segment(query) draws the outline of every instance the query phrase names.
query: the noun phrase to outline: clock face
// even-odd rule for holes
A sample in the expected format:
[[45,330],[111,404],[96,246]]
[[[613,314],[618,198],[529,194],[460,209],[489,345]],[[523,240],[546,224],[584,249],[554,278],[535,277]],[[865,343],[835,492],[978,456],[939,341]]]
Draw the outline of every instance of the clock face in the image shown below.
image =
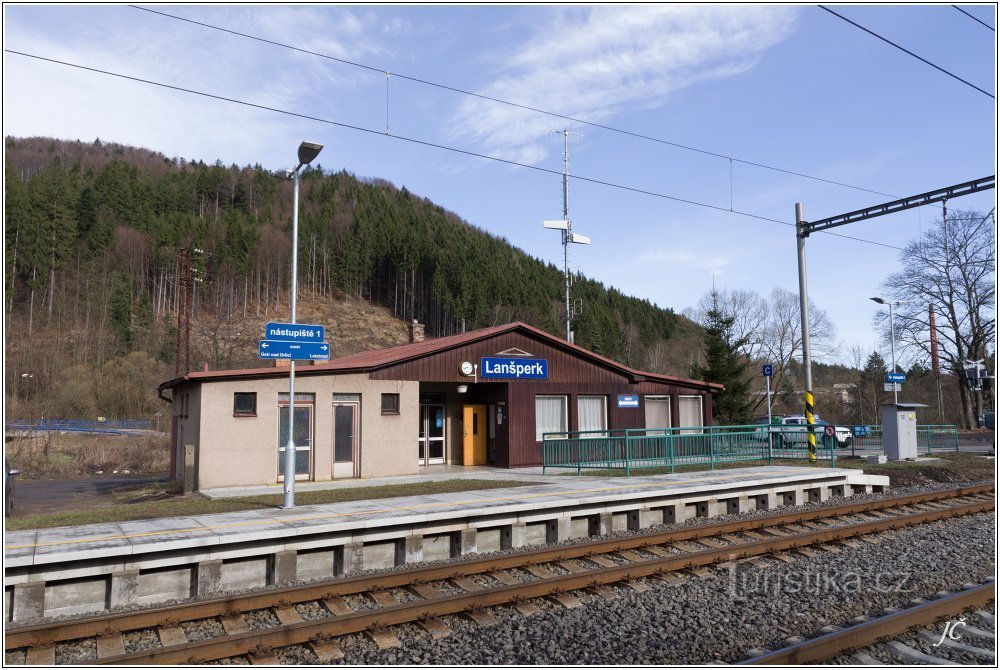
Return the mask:
[[473,366],[471,362],[466,361],[461,363],[460,368],[461,373],[465,375],[472,375],[474,370]]

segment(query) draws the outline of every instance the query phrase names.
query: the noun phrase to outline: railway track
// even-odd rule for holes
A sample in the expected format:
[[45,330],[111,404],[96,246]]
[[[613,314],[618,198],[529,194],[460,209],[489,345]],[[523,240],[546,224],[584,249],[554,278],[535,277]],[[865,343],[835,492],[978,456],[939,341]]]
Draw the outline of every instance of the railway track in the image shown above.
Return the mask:
[[[624,583],[643,590],[643,579],[675,580],[675,571],[701,571],[707,566],[741,559],[766,560],[839,543],[849,545],[874,533],[995,509],[994,486],[988,485],[850,504],[616,538],[399,570],[392,572],[223,597],[149,609],[6,628],[6,652],[23,650],[26,664],[56,664],[58,645],[86,639],[94,639],[92,662],[104,664],[194,664],[240,656],[257,663],[275,663],[274,649],[305,644],[322,663],[341,657],[337,637],[365,632],[381,647],[399,644],[390,627],[414,622],[436,638],[450,634],[441,617],[462,614],[484,625],[491,621],[490,606],[511,605],[527,616],[538,608],[533,599],[546,598],[569,608],[581,604],[573,592],[583,590],[609,597],[608,584]],[[190,640],[184,631],[188,621],[216,621],[217,637]],[[267,627],[257,627],[260,612],[266,612]],[[148,639],[137,646],[133,638],[141,634]]]
[[[953,618],[972,608],[979,608],[995,600],[995,583],[972,585],[955,593],[939,594],[933,601],[918,600],[909,608],[887,610],[881,617],[858,617],[859,621],[848,627],[830,627],[826,634],[802,641],[795,641],[781,649],[755,654],[741,663],[745,665],[799,665],[824,663],[846,653],[852,653],[851,663],[866,665],[881,665],[866,648],[886,639],[885,650],[902,664],[949,664],[954,662],[948,653],[956,651],[972,655],[978,663],[996,662],[995,615],[981,610],[973,612],[973,616],[990,630],[984,630],[964,622],[949,636]],[[917,636],[938,651],[929,654],[898,638],[915,628],[922,628]],[[959,641],[962,636],[987,641],[989,646],[975,646]],[[929,628],[936,623],[936,630]]]

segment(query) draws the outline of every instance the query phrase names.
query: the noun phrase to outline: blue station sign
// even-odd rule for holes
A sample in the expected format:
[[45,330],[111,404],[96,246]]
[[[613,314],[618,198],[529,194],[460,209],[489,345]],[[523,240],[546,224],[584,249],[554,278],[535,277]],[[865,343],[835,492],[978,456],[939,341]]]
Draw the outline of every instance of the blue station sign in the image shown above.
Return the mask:
[[617,395],[617,408],[639,408],[639,395]]
[[282,341],[322,343],[325,338],[324,327],[320,325],[306,324],[293,324],[268,322],[265,327],[264,340],[273,341]]
[[886,374],[886,383],[900,383],[906,381],[906,377],[905,373],[890,372]]
[[259,358],[263,359],[306,360],[330,360],[330,345],[326,342],[302,342],[271,340],[260,340],[259,345]]
[[547,359],[522,358],[482,357],[480,368],[480,376],[485,379],[548,379]]

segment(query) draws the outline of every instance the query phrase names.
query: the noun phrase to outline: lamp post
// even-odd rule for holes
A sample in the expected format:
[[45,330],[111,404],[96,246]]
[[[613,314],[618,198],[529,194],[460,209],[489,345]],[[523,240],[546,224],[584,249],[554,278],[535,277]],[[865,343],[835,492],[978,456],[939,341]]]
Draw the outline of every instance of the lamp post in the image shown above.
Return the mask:
[[[871,300],[879,304],[888,305],[889,309],[890,331],[890,339],[892,372],[896,373],[896,365],[894,341],[895,341],[894,332],[893,307],[906,303],[902,301],[891,302],[880,297],[872,297]],[[894,404],[898,404],[898,394],[896,382],[893,382]]]
[[[291,292],[290,297],[291,323],[296,324],[297,269],[299,178],[301,168],[310,164],[319,154],[323,148],[321,144],[303,141],[298,148],[298,164],[295,169],[284,176],[293,178],[293,219],[291,265]],[[294,408],[295,360],[291,359],[290,364],[288,433],[288,440],[285,447],[284,470],[284,508],[289,509],[294,508],[294,487],[296,464],[296,457],[294,435]]]

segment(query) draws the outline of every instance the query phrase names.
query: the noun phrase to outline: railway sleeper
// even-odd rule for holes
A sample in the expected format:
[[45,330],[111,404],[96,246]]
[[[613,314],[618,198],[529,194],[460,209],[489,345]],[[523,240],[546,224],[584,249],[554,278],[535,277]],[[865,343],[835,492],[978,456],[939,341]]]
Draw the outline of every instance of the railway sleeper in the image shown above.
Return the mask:
[[886,644],[890,654],[908,664],[947,665],[953,665],[951,661],[924,653],[902,642],[894,640]]
[[435,640],[443,639],[451,635],[451,628],[440,619],[436,617],[432,617],[420,620],[416,623]]
[[365,636],[375,643],[376,647],[381,650],[387,649],[398,648],[402,646],[402,641],[394,633],[387,629],[380,629],[371,631],[365,631]]
[[[993,650],[966,644],[950,639],[946,635],[942,636],[940,633],[924,629],[917,635],[922,639],[931,643],[954,650],[972,654],[992,661],[996,661],[996,654]],[[963,627],[962,634],[967,633]]]
[[344,655],[338,641],[309,641],[306,646],[315,653],[321,664],[328,664],[343,659]]

